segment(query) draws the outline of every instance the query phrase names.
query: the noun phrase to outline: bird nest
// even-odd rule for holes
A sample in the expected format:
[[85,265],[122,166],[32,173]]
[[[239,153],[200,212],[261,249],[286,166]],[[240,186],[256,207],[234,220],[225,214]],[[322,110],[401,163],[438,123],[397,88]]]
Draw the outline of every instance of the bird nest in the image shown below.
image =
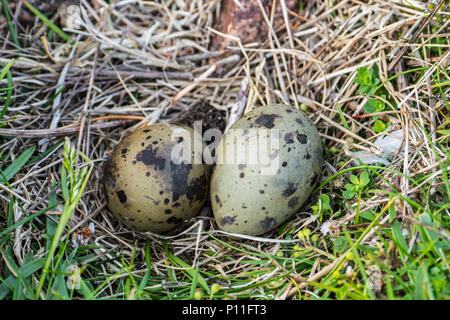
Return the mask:
[[[410,226],[417,210],[408,199],[425,206],[429,199],[443,199],[438,179],[444,174],[438,162],[447,159],[443,145],[448,145],[448,118],[444,115],[449,98],[449,41],[445,7],[433,11],[425,1],[334,0],[280,1],[236,1],[205,0],[201,1],[123,1],[81,0],[78,10],[61,20],[66,12],[51,1],[45,6],[39,1],[8,1],[9,19],[14,27],[13,32],[5,15],[0,18],[0,69],[12,61],[8,74],[1,79],[0,106],[6,106],[0,122],[2,171],[4,176],[1,185],[0,248],[20,267],[31,259],[44,259],[63,207],[64,198],[61,175],[65,137],[94,163],[94,168],[58,246],[52,267],[63,274],[59,281],[57,272],[49,274],[42,296],[57,297],[55,284],[70,276],[69,266],[78,266],[89,294],[79,288],[74,297],[102,298],[140,296],[156,299],[191,297],[201,291],[204,297],[271,299],[298,298],[298,292],[314,298],[310,283],[326,278],[343,260],[340,253],[333,250],[335,240],[349,224],[356,230],[354,218],[365,212],[378,212],[391,203],[403,226]],[[226,234],[215,225],[209,202],[199,214],[165,235],[135,232],[114,219],[108,211],[101,185],[102,167],[112,150],[128,133],[145,124],[160,122],[204,120],[222,129],[255,105],[288,104],[304,110],[317,127],[323,140],[326,160],[320,187],[298,213],[280,227],[260,237]],[[377,192],[363,196],[356,207],[356,198],[348,201],[342,194],[350,174],[371,171],[371,189],[389,190],[398,196],[393,204],[388,193]],[[332,213],[319,218],[312,207],[318,203],[318,194],[328,194]],[[359,242],[376,248],[377,229],[372,227]],[[370,76],[377,91],[364,90],[361,81]],[[379,218],[380,225],[391,222],[386,209]],[[83,158],[77,158],[74,169],[88,166]],[[422,185],[411,183],[411,178],[425,176]],[[3,261],[0,265],[0,275],[10,274]],[[431,183],[425,199],[421,188]],[[32,275],[31,283],[38,283],[38,272]],[[136,287],[128,292],[129,278]],[[140,281],[146,274],[147,282],[139,287]],[[31,10],[30,6],[40,11],[42,18]],[[237,14],[246,10],[251,7],[251,14]],[[293,252],[300,252],[301,259],[296,258]],[[193,280],[196,291],[191,290]]]

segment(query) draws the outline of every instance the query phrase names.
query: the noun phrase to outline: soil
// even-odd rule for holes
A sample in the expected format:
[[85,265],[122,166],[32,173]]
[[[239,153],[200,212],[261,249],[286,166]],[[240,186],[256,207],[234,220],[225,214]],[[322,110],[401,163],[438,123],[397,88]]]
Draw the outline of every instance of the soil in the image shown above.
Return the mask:
[[185,125],[193,127],[195,121],[202,121],[202,133],[209,129],[216,128],[220,130],[223,133],[226,126],[226,117],[224,112],[217,109],[212,106],[206,101],[199,101],[193,105],[188,109],[184,111],[178,116],[171,121],[171,123]]

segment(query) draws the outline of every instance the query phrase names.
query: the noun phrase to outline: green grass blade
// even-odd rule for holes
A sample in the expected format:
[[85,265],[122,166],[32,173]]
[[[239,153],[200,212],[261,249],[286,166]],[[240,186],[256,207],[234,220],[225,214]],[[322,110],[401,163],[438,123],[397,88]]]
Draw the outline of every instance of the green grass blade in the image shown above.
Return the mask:
[[146,272],[139,285],[138,290],[139,291],[141,292],[145,287],[148,281],[151,271],[151,264],[150,245],[150,241],[148,238],[146,241],[145,249],[144,247],[145,256],[145,260],[147,268]]
[[199,268],[198,265],[195,269],[195,271],[193,273],[193,277],[191,286],[190,290],[190,294],[189,296],[191,300],[194,299],[195,291],[196,290],[199,276]]
[[9,61],[5,66],[0,73],[0,81],[3,80],[3,79],[13,64],[15,60],[13,59]]
[[42,105],[42,108],[44,108],[51,104],[62,92],[64,88],[64,86],[63,84],[59,90],[58,88],[58,91],[51,97]]
[[57,34],[63,39],[68,42],[70,42],[73,40],[67,34],[52,22],[47,18],[40,12],[29,3],[25,0],[21,0],[27,8],[36,16],[43,22],[52,30]]
[[35,213],[27,217],[12,225],[0,232],[0,239],[3,235],[7,234],[19,226],[23,225],[23,224],[32,220],[36,217],[54,208],[56,205],[52,206],[50,206]]
[[401,251],[404,255],[408,255],[408,246],[404,237],[401,231],[398,221],[395,221],[392,226],[392,232],[393,240],[396,245]]
[[11,35],[12,39],[14,43],[19,49],[21,48],[20,44],[18,40],[17,34],[15,30],[14,26],[12,22],[11,16],[10,16],[8,7],[7,2],[6,0],[1,0],[2,4],[3,11],[9,28]]
[[5,182],[7,182],[23,167],[34,152],[35,150],[35,146],[32,146],[15,159],[3,172],[3,178]]
[[[192,280],[195,276],[195,272],[193,268],[188,264],[181,259],[177,257],[171,252],[166,248],[166,250],[169,260],[170,260],[177,265],[184,268],[186,272]],[[210,289],[205,279],[199,274],[198,275],[198,280],[197,278],[198,283],[202,288],[206,290],[209,295],[210,293]]]
[[27,166],[37,162],[43,159],[61,146],[64,142],[64,140],[61,140],[53,146],[47,149],[47,150],[40,154],[30,159],[26,164]]
[[1,112],[0,113],[0,120],[3,119],[3,118],[6,113],[11,102],[12,93],[13,87],[13,83],[12,76],[10,70],[8,70],[7,73],[7,84],[8,82],[7,95],[6,100]]

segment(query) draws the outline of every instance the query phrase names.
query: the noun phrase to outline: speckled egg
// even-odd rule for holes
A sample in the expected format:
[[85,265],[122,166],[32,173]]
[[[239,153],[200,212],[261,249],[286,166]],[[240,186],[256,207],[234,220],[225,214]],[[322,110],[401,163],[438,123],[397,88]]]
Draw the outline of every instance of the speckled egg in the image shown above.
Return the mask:
[[259,235],[274,229],[296,213],[311,194],[320,177],[323,158],[321,139],[315,126],[305,113],[288,105],[268,105],[254,109],[246,114],[231,127],[217,147],[217,164],[211,180],[210,198],[215,219],[219,228],[227,232],[251,235]]
[[122,140],[115,148],[109,160],[105,163],[103,180],[108,206],[112,214],[127,226],[140,231],[149,231],[159,233],[171,230],[185,220],[195,216],[203,205],[207,197],[209,188],[210,167],[202,163],[201,156],[203,146],[200,140],[200,148],[194,149],[194,130],[186,126],[167,124],[155,124],[137,130]]

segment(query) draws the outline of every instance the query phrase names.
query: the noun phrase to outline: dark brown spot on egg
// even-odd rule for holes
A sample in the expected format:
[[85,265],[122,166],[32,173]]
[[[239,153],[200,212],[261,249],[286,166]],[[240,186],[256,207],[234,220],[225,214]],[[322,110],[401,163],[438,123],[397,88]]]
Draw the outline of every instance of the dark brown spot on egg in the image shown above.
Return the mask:
[[297,140],[302,144],[306,144],[308,141],[308,139],[306,135],[302,134],[297,134]]
[[221,225],[232,225],[234,222],[235,220],[236,219],[230,216],[224,216],[221,220]]
[[145,175],[148,177],[150,176],[150,172],[147,171]]
[[127,197],[125,192],[124,190],[120,190],[116,192],[120,202],[123,204],[124,203],[127,201]]
[[245,164],[239,164],[238,167],[239,170],[241,170],[247,167],[247,165]]
[[264,190],[260,190],[258,191],[262,194],[264,194]]
[[303,121],[299,118],[297,118],[295,119],[298,124],[302,125],[303,123]]
[[287,143],[285,144],[290,144],[294,143],[294,137],[293,133],[286,133],[284,136],[284,141]]
[[284,167],[286,167],[288,163],[285,161],[282,163],[283,168]]
[[261,113],[261,114],[255,121],[255,123],[259,125],[270,129],[274,127],[274,120],[279,117],[279,115],[273,114],[269,114]]
[[152,146],[149,146],[145,149],[140,151],[136,156],[136,160],[144,163],[145,165],[150,166],[154,165],[155,170],[159,169],[160,170],[164,170],[166,161],[166,159],[157,155],[158,148],[152,149]]
[[244,178],[245,176],[245,174],[241,172],[239,176],[240,178]]
[[175,202],[172,207],[177,208],[175,207],[180,207],[181,206],[180,203],[176,202]]
[[168,223],[175,223],[177,219],[177,218],[173,216],[169,218],[165,221]]
[[288,206],[291,208],[295,207],[297,205],[298,201],[298,197],[295,197],[291,198],[288,202]]
[[307,159],[310,159],[311,157],[312,156],[308,153],[304,156],[306,160]]
[[152,130],[150,129],[144,129],[143,132],[146,133],[150,132]]
[[121,154],[123,155],[126,154],[128,150],[126,149],[128,148],[124,148],[121,150]]
[[217,204],[221,207],[222,207],[222,203],[221,200],[217,194],[215,196],[215,200]]
[[167,198],[164,199],[164,204],[166,204],[166,205],[171,201]]
[[297,189],[297,184],[292,182],[289,182],[287,187],[283,192],[283,196],[287,198],[288,197],[292,195]]
[[164,213],[165,211],[165,214],[171,214],[172,212],[173,211],[169,209],[165,209]]
[[260,222],[260,226],[265,230],[269,230],[275,227],[276,225],[276,219],[271,217],[268,217],[261,221]]

